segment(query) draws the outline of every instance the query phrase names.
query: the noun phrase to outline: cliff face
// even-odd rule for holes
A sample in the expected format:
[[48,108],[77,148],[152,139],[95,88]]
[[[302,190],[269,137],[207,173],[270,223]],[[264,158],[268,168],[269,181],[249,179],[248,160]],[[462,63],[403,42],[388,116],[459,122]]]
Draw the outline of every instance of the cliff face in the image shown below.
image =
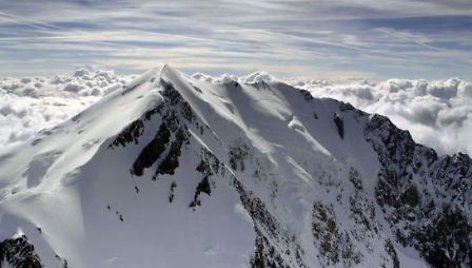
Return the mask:
[[469,156],[460,153],[450,156],[438,156],[434,150],[415,143],[408,132],[397,129],[388,119],[375,115],[366,129],[366,136],[373,146],[378,155],[381,167],[375,192],[376,200],[382,208],[384,215],[397,239],[403,246],[408,246],[416,248],[432,267],[465,267],[471,263],[471,232],[470,217],[472,178],[472,162]]
[[34,246],[28,242],[27,238],[23,235],[21,236],[5,240],[0,243],[0,266],[3,266],[3,264],[9,264],[14,267],[25,267],[38,268],[42,267],[39,257],[35,252]]
[[[306,92],[281,83],[262,80],[244,83],[232,80],[216,83],[197,81],[166,66],[148,73],[123,89],[111,94],[70,121],[39,135],[33,143],[2,156],[0,162],[0,212],[2,216],[2,254],[24,252],[12,249],[12,236],[19,228],[23,234],[21,242],[30,245],[22,256],[40,267],[189,267],[410,267],[414,266],[451,267],[469,267],[471,262],[470,249],[471,160],[467,155],[438,156],[433,150],[415,143],[407,132],[398,129],[386,118],[361,112],[350,105],[329,99],[316,99]],[[18,258],[3,258],[3,263],[21,268]]]

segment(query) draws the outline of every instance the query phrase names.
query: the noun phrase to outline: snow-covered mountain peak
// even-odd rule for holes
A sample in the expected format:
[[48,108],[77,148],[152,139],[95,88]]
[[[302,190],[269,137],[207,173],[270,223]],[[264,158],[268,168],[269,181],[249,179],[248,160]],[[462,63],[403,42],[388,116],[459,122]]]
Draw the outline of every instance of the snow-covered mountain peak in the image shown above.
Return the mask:
[[[42,132],[31,142],[0,156],[0,261],[15,267],[115,267],[374,267],[462,266],[470,265],[471,159],[465,155],[440,157],[431,149],[415,144],[407,132],[399,130],[385,117],[367,114],[347,104],[330,99],[313,98],[308,91],[300,90],[261,74],[255,74],[244,80],[230,79],[218,84],[198,76],[188,77],[166,64],[148,72],[102,99],[67,122]],[[28,250],[18,252],[17,244]],[[18,229],[22,230],[22,236],[15,235]]]

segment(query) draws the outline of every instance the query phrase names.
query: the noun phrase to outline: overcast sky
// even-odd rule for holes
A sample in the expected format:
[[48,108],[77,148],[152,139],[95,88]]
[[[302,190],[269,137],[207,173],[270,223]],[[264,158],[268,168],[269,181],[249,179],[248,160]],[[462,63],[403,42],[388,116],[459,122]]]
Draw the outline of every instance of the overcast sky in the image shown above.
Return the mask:
[[281,77],[303,77],[341,79],[350,77],[371,78],[388,78],[393,77],[439,79],[457,76],[472,81],[472,0],[283,0],[279,1],[271,0],[147,1],[115,0],[74,0],[70,1],[48,0],[41,1],[25,0],[18,1],[0,0],[0,76],[46,75],[61,72],[69,72],[77,65],[92,65],[114,69],[119,73],[137,73],[166,62],[188,73],[198,71],[212,74],[229,73],[242,74],[262,69]]

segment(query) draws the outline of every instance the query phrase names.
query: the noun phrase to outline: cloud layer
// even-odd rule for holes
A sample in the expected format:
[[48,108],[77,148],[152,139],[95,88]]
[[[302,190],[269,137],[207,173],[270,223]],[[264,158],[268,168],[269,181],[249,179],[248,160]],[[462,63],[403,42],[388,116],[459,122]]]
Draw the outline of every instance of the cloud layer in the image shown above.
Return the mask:
[[43,128],[51,127],[71,117],[99,99],[108,93],[123,85],[129,77],[117,77],[113,72],[105,71],[93,71],[86,69],[79,69],[72,75],[58,75],[49,78],[41,77],[26,77],[17,79],[13,78],[0,78],[0,152],[8,147],[26,140]]
[[441,153],[448,153],[465,152],[472,156],[472,84],[460,79],[453,78],[446,80],[432,81],[422,80],[391,79],[375,84],[364,81],[340,84],[334,84],[324,81],[316,81],[294,82],[295,86],[309,90],[316,97],[329,97],[348,102],[358,108],[371,113],[377,113],[389,117],[398,127],[408,130],[416,141],[438,150]]

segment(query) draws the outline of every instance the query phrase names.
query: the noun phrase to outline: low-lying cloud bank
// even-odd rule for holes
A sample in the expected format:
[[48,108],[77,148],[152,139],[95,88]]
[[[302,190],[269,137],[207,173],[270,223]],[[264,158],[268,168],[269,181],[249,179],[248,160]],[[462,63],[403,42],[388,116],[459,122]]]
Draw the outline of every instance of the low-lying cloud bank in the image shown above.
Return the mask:
[[110,92],[124,85],[129,78],[116,76],[112,71],[95,71],[85,68],[78,69],[71,75],[57,75],[51,78],[39,77],[11,78],[0,78],[0,152],[8,147],[28,139],[43,128],[51,127],[71,117]]
[[[316,97],[329,97],[348,102],[358,108],[370,113],[376,113],[387,116],[399,127],[410,131],[415,141],[431,147],[442,153],[465,152],[472,156],[472,84],[460,79],[453,78],[439,81],[392,79],[375,84],[365,81],[346,82],[310,81],[295,81],[289,82],[294,86],[308,90]],[[0,78],[0,150],[26,140],[43,128],[51,127],[71,117],[110,92],[126,84],[134,76],[117,76],[111,71],[96,71],[88,69],[78,69],[71,75],[58,75],[51,78],[38,77],[17,79],[11,78]],[[242,83],[263,80],[274,80],[275,78],[266,73],[256,73],[241,77],[230,75],[215,77],[198,73],[193,75],[194,78],[215,83],[219,83],[231,80],[238,80]]]
[[410,131],[415,141],[431,147],[442,153],[449,153],[464,152],[472,155],[472,83],[456,78],[446,80],[438,81],[393,79],[374,84],[364,81],[355,82],[347,84],[333,84],[323,81],[309,81],[292,83],[297,87],[307,89],[316,97],[329,97],[348,102],[358,108],[370,113],[376,113],[387,116],[399,127]]

